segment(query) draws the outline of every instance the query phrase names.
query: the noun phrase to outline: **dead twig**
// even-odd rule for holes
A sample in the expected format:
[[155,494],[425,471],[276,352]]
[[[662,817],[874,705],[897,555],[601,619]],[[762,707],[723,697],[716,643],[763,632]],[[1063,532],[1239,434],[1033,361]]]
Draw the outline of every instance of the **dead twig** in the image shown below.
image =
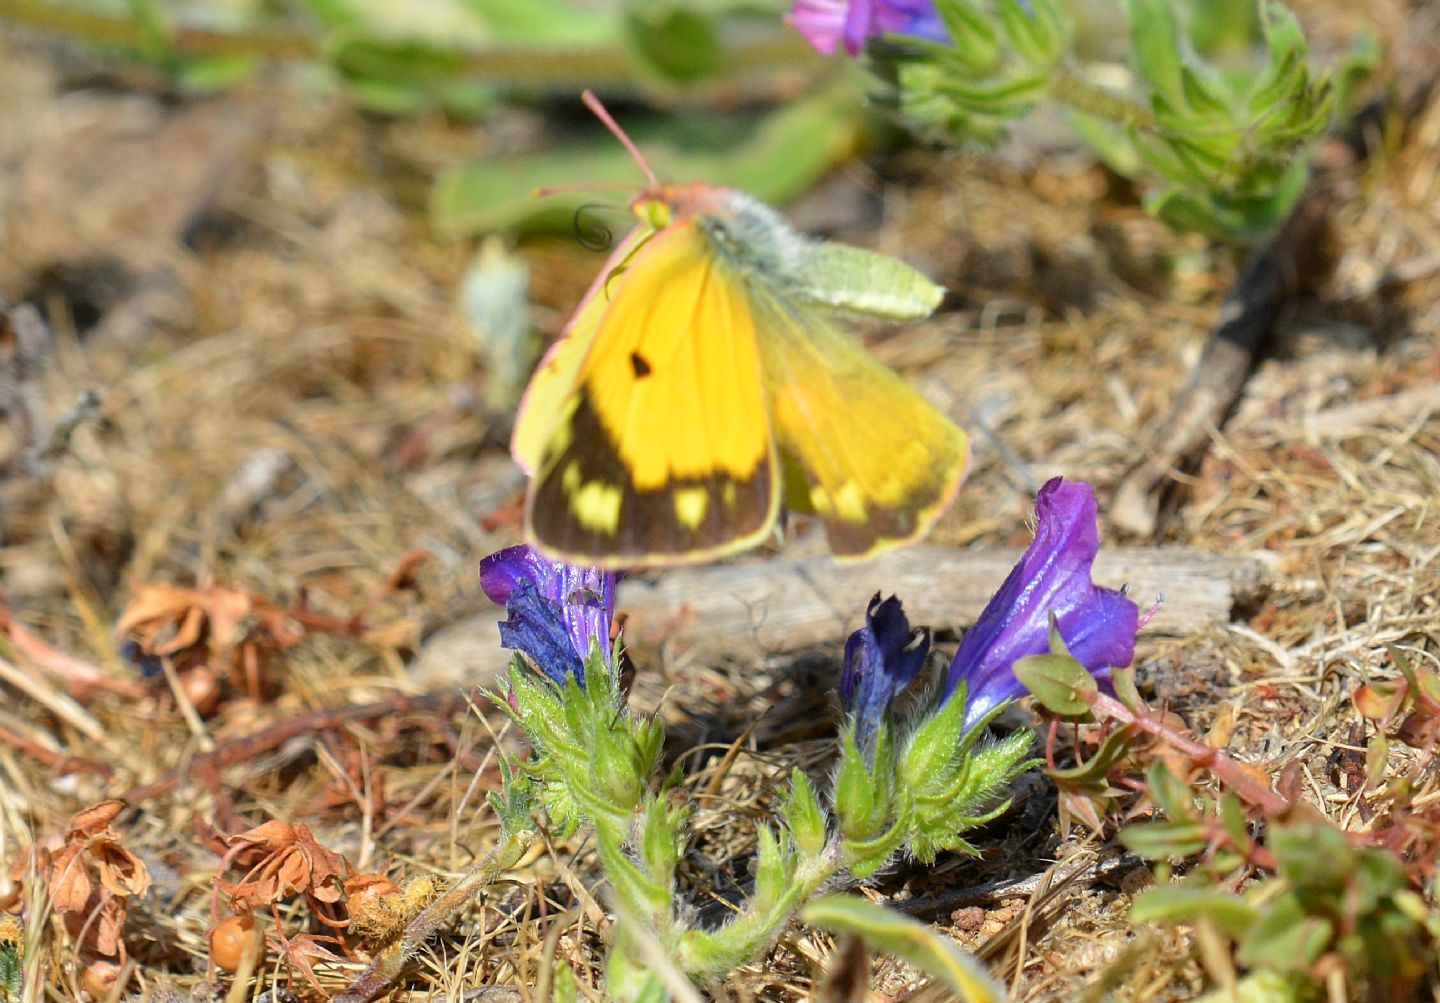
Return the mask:
[[110,692],[129,699],[139,699],[146,695],[147,688],[132,680],[115,679],[96,666],[56,648],[15,620],[8,606],[0,600],[0,635],[32,663],[69,684],[70,695],[82,703],[99,691]]
[[399,938],[377,952],[366,971],[334,999],[335,1003],[369,1003],[389,989],[405,968],[432,937],[444,929],[477,892],[515,864],[523,855],[533,838],[532,831],[503,831],[499,842],[465,874],[410,921]]
[[[791,651],[844,636],[878,587],[901,596],[913,621],[938,626],[972,623],[1020,556],[1020,549],[917,546],[885,554],[864,564],[836,565],[829,556],[739,561],[723,565],[673,569],[661,578],[630,577],[619,586],[618,607],[625,615],[625,638],[631,645],[682,644],[699,651],[734,651],[738,639],[748,639],[764,651]],[[1125,585],[1143,601],[1162,594],[1165,600],[1147,627],[1147,635],[1185,636],[1231,618],[1233,607],[1250,603],[1265,591],[1265,571],[1260,561],[1170,547],[1103,550],[1095,564],[1095,579],[1108,585]]]
[[1153,537],[1162,507],[1178,473],[1197,466],[1214,430],[1222,427],[1238,403],[1250,375],[1271,347],[1278,318],[1302,287],[1303,278],[1312,272],[1325,222],[1336,196],[1324,172],[1320,172],[1278,232],[1251,252],[1233,288],[1222,303],[1219,318],[1192,372],[1164,421],[1157,426],[1141,460],[1121,482],[1108,512],[1115,525],[1143,537]]
[[280,721],[254,734],[220,745],[212,752],[193,757],[188,764],[155,781],[132,788],[121,799],[130,804],[136,804],[171,792],[183,784],[192,772],[201,773],[218,770],[252,758],[265,751],[279,746],[297,736],[333,729],[347,723],[395,715],[418,714],[447,717],[469,705],[466,696],[458,691],[417,696],[401,695],[365,705],[317,710]]
[[17,733],[0,723],[0,742],[6,743],[55,770],[57,775],[63,775],[74,772],[88,772],[107,778],[113,775],[113,768],[106,764],[78,757],[59,750],[52,749]]
[[1163,507],[1171,503],[1184,475],[1197,468],[1215,430],[1222,428],[1234,411],[1254,370],[1272,349],[1278,319],[1314,276],[1328,216],[1347,177],[1371,154],[1367,138],[1395,108],[1407,120],[1415,116],[1439,81],[1430,73],[1410,75],[1397,71],[1399,79],[1422,81],[1397,103],[1375,102],[1358,113],[1345,135],[1329,138],[1317,155],[1308,187],[1274,236],[1252,249],[1233,287],[1220,306],[1217,324],[1167,417],[1157,426],[1139,461],[1120,483],[1108,512],[1114,524],[1145,539],[1154,536]]

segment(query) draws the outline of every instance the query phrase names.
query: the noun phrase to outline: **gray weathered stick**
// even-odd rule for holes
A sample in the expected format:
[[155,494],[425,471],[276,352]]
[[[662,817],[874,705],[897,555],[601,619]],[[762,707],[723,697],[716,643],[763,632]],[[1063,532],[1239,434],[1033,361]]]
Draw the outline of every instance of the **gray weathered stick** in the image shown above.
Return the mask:
[[[760,561],[671,570],[660,576],[627,578],[619,588],[617,610],[626,616],[625,635],[628,643],[647,647],[670,641],[695,650],[784,651],[840,639],[858,626],[869,598],[877,591],[900,595],[912,623],[943,627],[971,625],[1021,554],[1020,548],[958,549],[913,546],[862,564],[838,565],[828,556]],[[1182,637],[1229,618],[1236,603],[1252,601],[1264,586],[1264,567],[1259,561],[1176,548],[1133,548],[1103,551],[1095,563],[1095,582],[1114,588],[1125,584],[1143,611],[1158,597],[1165,599],[1145,632]]]

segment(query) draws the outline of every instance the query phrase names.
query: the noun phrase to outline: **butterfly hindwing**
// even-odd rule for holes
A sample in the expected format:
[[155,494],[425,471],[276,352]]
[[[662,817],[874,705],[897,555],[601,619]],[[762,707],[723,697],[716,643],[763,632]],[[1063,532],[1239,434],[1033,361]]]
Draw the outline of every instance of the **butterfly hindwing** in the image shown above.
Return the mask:
[[959,488],[968,464],[968,443],[964,433],[904,381],[872,357],[825,314],[808,305],[767,297],[760,301],[761,351],[776,439],[786,466],[787,494],[792,509],[815,512],[825,522],[832,552],[839,558],[860,558],[916,539],[929,529]]
[[778,514],[780,484],[763,386],[755,317],[745,288],[720,259],[692,220],[682,220],[653,235],[594,296],[604,299],[586,349],[575,365],[575,378],[542,449],[527,506],[527,523],[533,539],[553,555],[612,566],[704,560],[752,546],[768,534]]
[[827,311],[852,318],[891,321],[915,320],[930,316],[943,298],[944,290],[905,262],[861,248],[832,242],[818,242],[810,245],[805,254],[793,264],[785,278],[787,287],[796,296]]

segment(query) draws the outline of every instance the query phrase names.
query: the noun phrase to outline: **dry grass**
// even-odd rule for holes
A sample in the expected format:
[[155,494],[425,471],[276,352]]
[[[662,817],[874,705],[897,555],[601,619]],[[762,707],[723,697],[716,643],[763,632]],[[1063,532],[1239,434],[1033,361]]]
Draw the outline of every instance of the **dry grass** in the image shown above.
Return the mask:
[[[498,780],[495,751],[517,747],[492,707],[429,704],[318,728],[214,770],[186,770],[193,758],[300,714],[483,685],[498,660],[477,654],[414,677],[410,668],[434,631],[479,608],[477,558],[515,539],[520,480],[497,445],[505,431],[484,414],[481,351],[452,304],[468,248],[432,242],[407,190],[374,165],[455,155],[469,140],[441,121],[377,125],[334,103],[296,101],[283,79],[178,110],[133,89],[66,91],[66,59],[7,40],[0,62],[0,294],[37,300],[55,336],[39,385],[51,420],[91,387],[104,393],[97,420],[82,422],[61,453],[20,469],[11,425],[0,425],[0,594],[20,623],[116,680],[136,681],[113,626],[145,584],[226,585],[342,620],[364,610],[364,629],[313,631],[296,647],[264,649],[258,684],[217,669],[214,713],[178,678],[146,681],[140,694],[72,694],[27,651],[0,645],[0,861],[0,901],[18,887],[33,916],[43,913],[45,886],[23,855],[83,807],[180,774],[167,790],[134,799],[117,824],[154,881],[128,915],[133,991],[168,986],[210,1000],[207,939],[218,854],[203,839],[205,825],[228,835],[272,818],[303,823],[358,871],[452,879],[490,845],[496,828],[483,797]],[[1306,796],[1344,827],[1363,831],[1386,807],[1347,786],[1336,755],[1366,740],[1348,695],[1360,682],[1395,675],[1387,645],[1439,664],[1440,420],[1440,101],[1366,169],[1335,217],[1332,273],[1314,300],[1285,320],[1283,351],[1265,363],[1163,532],[1165,542],[1266,558],[1273,586],[1263,606],[1200,636],[1141,646],[1142,684],[1202,733],[1222,723],[1233,755],[1270,773],[1300,763]],[[979,159],[911,155],[889,167],[907,181],[885,185],[887,220],[875,243],[904,250],[958,291],[958,308],[875,347],[980,434],[969,486],[935,538],[952,544],[1022,542],[1032,489],[1054,472],[1113,488],[1185,378],[1235,270],[1227,255],[1156,225],[1095,165],[1065,154],[1015,169]],[[792,764],[822,764],[835,646],[806,659],[700,664],[679,652],[637,651],[636,702],[665,709],[676,757],[696,746],[697,834],[682,869],[701,909],[721,916],[743,884],[756,826]],[[1185,934],[1130,928],[1126,904],[1149,874],[1132,866],[1035,891],[997,889],[929,918],[990,961],[1021,1000],[1097,998],[1187,999],[1206,981]],[[537,848],[424,961],[409,998],[530,999],[552,957],[568,959],[595,1000],[606,928],[592,848],[583,838]],[[1044,784],[1035,779],[1012,821],[986,833],[983,859],[891,869],[873,890],[903,904],[1042,873],[1054,861],[1115,852],[1080,834],[1060,839]],[[714,998],[790,1001],[804,998],[834,945],[821,934],[792,928],[770,957],[735,974]],[[554,330],[595,262],[571,246],[531,246],[542,323]],[[58,926],[27,924],[27,959],[57,998],[79,998],[82,969]],[[272,949],[240,990],[216,998],[253,999],[292,982]],[[417,547],[429,552],[414,589],[387,588],[390,573]],[[876,961],[874,986],[896,994],[915,984],[913,971]],[[721,754],[761,709],[767,718],[720,776]],[[306,906],[292,902],[280,916],[291,936],[311,923]],[[206,219],[192,252],[174,243],[197,211]],[[333,992],[355,967],[319,965],[318,980]],[[109,775],[68,768],[67,756],[104,765]],[[1350,25],[1311,3],[1318,26]],[[483,986],[516,988],[520,995],[464,995]],[[1395,769],[1414,762],[1396,742]]]

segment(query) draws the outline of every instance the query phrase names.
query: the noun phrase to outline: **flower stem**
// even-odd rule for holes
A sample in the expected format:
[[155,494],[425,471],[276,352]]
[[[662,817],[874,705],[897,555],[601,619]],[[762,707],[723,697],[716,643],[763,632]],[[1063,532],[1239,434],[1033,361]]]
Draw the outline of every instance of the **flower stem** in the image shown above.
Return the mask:
[[677,963],[689,975],[700,978],[719,976],[754,958],[777,937],[799,909],[824,885],[842,871],[849,864],[839,836],[831,840],[818,855],[801,859],[784,896],[763,909],[752,897],[744,910],[723,927],[704,937],[681,937],[676,952]]
[[[654,93],[658,89],[638,80],[627,48],[618,41],[612,45],[573,46],[567,49],[514,46],[461,51],[461,73],[501,86],[565,88],[582,84],[625,92]],[[190,57],[250,56],[273,60],[324,59],[329,48],[325,38],[292,25],[278,29],[218,30],[173,22],[165,42],[168,53]],[[107,46],[142,51],[150,41],[135,18],[44,0],[6,0],[0,7],[0,19]],[[735,75],[720,86],[732,86],[744,78],[744,88],[764,96],[782,85],[761,81],[757,87],[743,74],[750,72],[764,74],[817,65],[820,61],[797,34],[779,31],[741,42],[727,57]]]
[[1049,95],[1052,100],[1087,115],[1143,131],[1155,131],[1158,126],[1150,109],[1138,102],[1093,83],[1066,66],[1061,65],[1054,68],[1049,87]]
[[446,926],[477,892],[518,862],[533,839],[534,830],[508,830],[502,830],[500,841],[465,874],[409,922],[400,938],[377,953],[366,971],[334,999],[334,1003],[369,1003],[390,988],[402,971],[428,940]]
[[1096,691],[1089,699],[1090,706],[1096,713],[1136,727],[1184,754],[1198,765],[1208,770],[1229,787],[1241,798],[1273,817],[1286,813],[1292,806],[1290,801],[1263,784],[1248,772],[1242,764],[1220,751],[1178,731],[1147,711],[1132,711],[1114,697]]

